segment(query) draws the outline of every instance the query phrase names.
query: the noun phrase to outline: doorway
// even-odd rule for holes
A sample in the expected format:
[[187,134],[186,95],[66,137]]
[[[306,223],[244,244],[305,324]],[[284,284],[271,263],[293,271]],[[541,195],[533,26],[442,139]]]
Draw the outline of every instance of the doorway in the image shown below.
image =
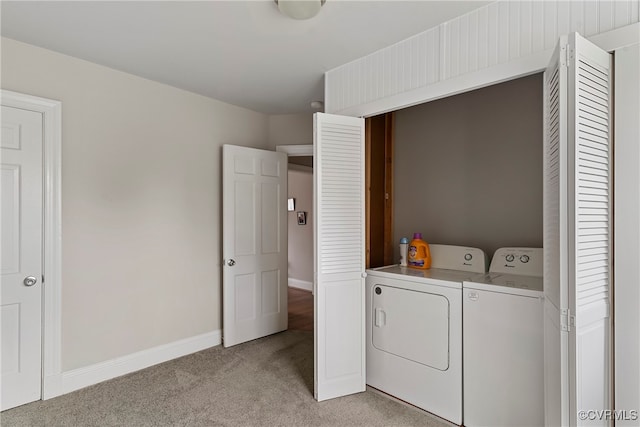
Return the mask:
[[285,152],[288,156],[288,287],[288,329],[312,332],[314,328],[314,298],[313,294],[314,260],[313,183],[313,145],[282,145],[276,147],[276,151]]
[[288,223],[288,329],[293,330],[312,332],[314,323],[313,298],[314,251],[313,190],[313,156],[290,156],[288,167],[288,196],[289,200]]

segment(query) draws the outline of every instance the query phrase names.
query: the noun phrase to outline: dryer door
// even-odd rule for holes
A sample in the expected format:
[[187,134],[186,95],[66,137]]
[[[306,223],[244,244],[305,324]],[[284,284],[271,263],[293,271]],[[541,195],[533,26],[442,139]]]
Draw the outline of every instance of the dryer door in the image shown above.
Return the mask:
[[382,285],[375,285],[373,289],[373,319],[372,336],[373,346],[382,351],[443,371],[449,369],[449,300],[442,295],[403,289]]

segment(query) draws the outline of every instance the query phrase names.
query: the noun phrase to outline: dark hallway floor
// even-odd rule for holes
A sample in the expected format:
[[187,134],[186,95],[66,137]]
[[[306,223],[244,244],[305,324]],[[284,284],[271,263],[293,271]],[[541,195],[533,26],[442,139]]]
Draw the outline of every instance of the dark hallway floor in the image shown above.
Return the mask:
[[289,287],[288,288],[288,330],[313,331],[314,325],[314,300],[313,295],[310,291]]

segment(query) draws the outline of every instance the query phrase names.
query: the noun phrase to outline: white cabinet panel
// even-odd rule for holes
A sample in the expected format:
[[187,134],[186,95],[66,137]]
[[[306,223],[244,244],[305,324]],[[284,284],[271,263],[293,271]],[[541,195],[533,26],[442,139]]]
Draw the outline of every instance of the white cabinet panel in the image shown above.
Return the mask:
[[[512,1],[508,0],[499,0],[357,60],[328,71],[325,77],[326,86],[325,111],[338,114],[363,115],[379,113],[375,106],[381,105],[381,101],[394,97],[390,103],[398,103],[394,108],[401,108],[420,101],[420,95],[430,86],[486,69],[531,57],[554,48],[559,36],[576,31],[588,37],[639,22],[639,0]],[[403,103],[397,95],[415,93],[416,95],[402,97],[411,100]],[[389,104],[385,103],[384,110],[389,110]]]

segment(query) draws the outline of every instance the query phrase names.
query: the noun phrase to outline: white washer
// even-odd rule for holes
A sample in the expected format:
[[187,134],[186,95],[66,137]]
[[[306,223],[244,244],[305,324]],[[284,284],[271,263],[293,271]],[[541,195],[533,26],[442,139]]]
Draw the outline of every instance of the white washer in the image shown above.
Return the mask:
[[481,249],[431,244],[432,268],[427,271],[397,266],[385,267],[369,270],[366,281],[367,351],[367,384],[371,386],[459,425],[462,420],[462,282],[481,272],[486,272],[486,255]]
[[488,273],[463,282],[464,406],[464,425],[468,427],[481,426],[544,426],[543,351],[543,309],[542,248],[500,248],[495,253]]

